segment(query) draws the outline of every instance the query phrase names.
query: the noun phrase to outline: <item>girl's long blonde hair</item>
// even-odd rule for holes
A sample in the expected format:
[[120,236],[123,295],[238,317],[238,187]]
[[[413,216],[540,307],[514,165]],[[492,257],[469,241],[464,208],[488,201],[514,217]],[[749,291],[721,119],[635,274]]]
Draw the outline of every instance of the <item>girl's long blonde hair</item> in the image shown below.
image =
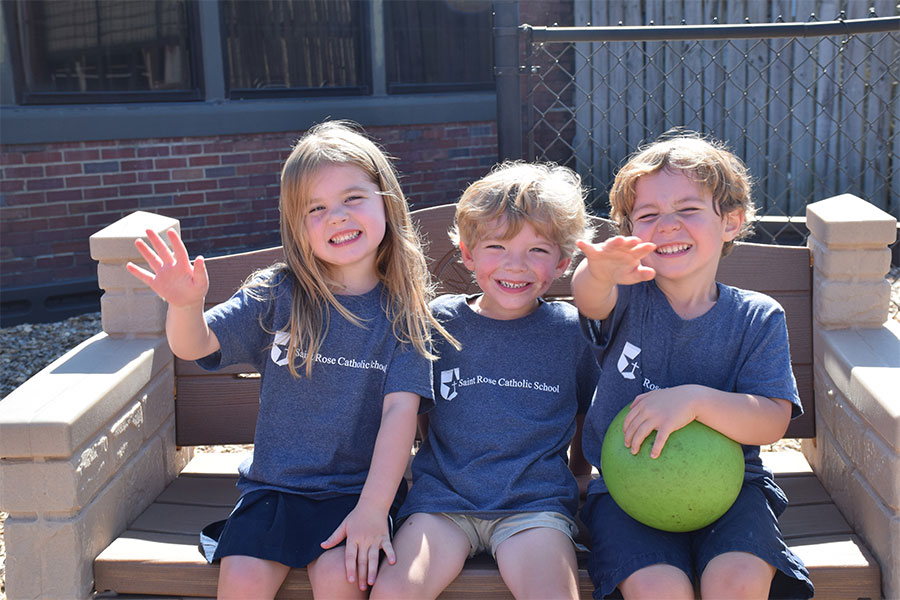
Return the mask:
[[[399,184],[396,171],[384,152],[350,123],[345,121],[329,121],[311,128],[295,145],[282,170],[279,207],[282,239],[286,264],[276,266],[293,274],[293,296],[289,330],[289,356],[296,357],[299,349],[305,351],[303,362],[306,377],[310,378],[313,363],[328,330],[328,305],[333,306],[346,320],[363,327],[360,319],[341,304],[332,290],[337,286],[328,265],[315,256],[306,234],[304,221],[306,217],[312,179],[321,167],[334,164],[355,166],[367,173],[380,189],[384,204],[386,220],[385,234],[376,254],[376,272],[384,287],[383,308],[393,326],[393,333],[400,342],[412,344],[416,351],[430,359],[437,358],[432,351],[432,328],[456,343],[432,316],[427,304],[433,295],[433,287],[417,231],[410,218],[408,206]],[[288,362],[291,375],[301,376],[293,359]]]

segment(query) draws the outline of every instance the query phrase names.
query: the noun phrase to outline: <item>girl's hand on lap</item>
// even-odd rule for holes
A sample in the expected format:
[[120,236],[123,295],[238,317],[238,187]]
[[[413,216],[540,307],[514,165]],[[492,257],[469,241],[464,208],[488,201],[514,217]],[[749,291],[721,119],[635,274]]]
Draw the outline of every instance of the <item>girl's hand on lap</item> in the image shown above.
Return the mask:
[[389,563],[394,564],[396,560],[387,525],[387,512],[361,502],[354,509],[344,520],[330,537],[320,545],[327,550],[336,546],[346,538],[345,557],[346,574],[348,582],[358,581],[360,590],[364,591],[375,583],[381,550],[385,552]]

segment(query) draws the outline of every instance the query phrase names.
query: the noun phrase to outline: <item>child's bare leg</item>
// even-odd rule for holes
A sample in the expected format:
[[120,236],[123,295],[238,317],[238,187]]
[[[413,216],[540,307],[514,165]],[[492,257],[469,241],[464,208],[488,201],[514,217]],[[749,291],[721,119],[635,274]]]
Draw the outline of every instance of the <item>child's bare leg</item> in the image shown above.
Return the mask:
[[519,600],[530,598],[538,599],[555,598],[578,598],[577,569],[577,561],[574,546],[571,539],[562,531],[548,527],[536,527],[516,533],[499,544],[496,550],[496,559],[501,576],[513,595]]
[[637,570],[619,584],[619,589],[626,600],[639,599],[656,599],[661,598],[694,600],[694,591],[690,578],[680,569],[674,566],[665,564],[656,564]]
[[357,582],[348,582],[345,559],[345,547],[342,545],[323,552],[315,561],[306,566],[314,598],[341,599],[351,599],[355,600],[366,598],[368,592],[360,590]]
[[399,529],[393,541],[397,561],[393,566],[383,560],[370,596],[370,599],[418,599],[435,598],[460,574],[470,550],[470,542],[462,529],[450,520],[438,514],[417,513],[410,516]]
[[273,598],[290,571],[290,567],[281,563],[244,555],[234,555],[221,558],[217,592],[218,599]]
[[773,566],[756,556],[742,552],[728,552],[717,556],[710,561],[701,576],[701,597],[708,598],[763,599],[768,597],[770,586],[776,570]]

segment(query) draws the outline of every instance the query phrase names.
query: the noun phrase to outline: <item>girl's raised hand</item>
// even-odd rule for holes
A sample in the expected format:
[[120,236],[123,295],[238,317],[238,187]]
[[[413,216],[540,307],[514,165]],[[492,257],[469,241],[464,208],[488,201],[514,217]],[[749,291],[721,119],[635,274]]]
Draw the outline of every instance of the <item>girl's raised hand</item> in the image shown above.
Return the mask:
[[166,234],[171,245],[171,250],[155,231],[147,230],[147,235],[152,247],[147,245],[142,239],[135,240],[135,246],[147,262],[152,272],[142,268],[130,262],[125,266],[129,272],[147,285],[172,307],[183,307],[199,305],[201,309],[209,286],[208,277],[203,257],[198,255],[192,266],[185,246],[175,229],[169,229]]

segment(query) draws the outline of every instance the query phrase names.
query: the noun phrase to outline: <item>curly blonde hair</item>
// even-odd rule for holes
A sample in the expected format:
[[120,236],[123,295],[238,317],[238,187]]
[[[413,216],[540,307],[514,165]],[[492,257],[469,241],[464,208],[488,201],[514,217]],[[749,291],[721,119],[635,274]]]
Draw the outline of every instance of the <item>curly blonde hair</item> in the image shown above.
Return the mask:
[[[279,208],[285,264],[275,266],[272,275],[284,269],[293,275],[293,296],[289,332],[289,356],[295,356],[298,349],[305,350],[304,365],[306,377],[310,377],[314,360],[326,335],[328,324],[328,305],[333,306],[346,320],[361,326],[360,320],[340,303],[332,290],[337,288],[328,264],[316,257],[306,234],[304,223],[308,213],[311,182],[322,167],[329,165],[353,165],[364,171],[378,187],[384,202],[386,229],[376,255],[377,274],[385,289],[385,311],[393,326],[394,335],[402,342],[412,344],[418,352],[430,359],[436,358],[432,349],[432,329],[456,342],[432,316],[427,304],[435,293],[417,230],[411,220],[407,203],[398,181],[397,173],[387,155],[356,126],[348,121],[329,121],[313,127],[297,142],[282,169]],[[299,377],[298,368],[292,360],[288,364],[292,376]]]
[[[634,227],[630,218],[634,204],[637,181],[642,177],[664,169],[682,173],[698,184],[708,189],[712,193],[714,211],[720,216],[735,210],[743,210],[744,222],[735,240],[742,239],[751,233],[756,210],[751,197],[752,181],[746,165],[719,140],[704,137],[697,133],[676,129],[665,133],[656,141],[637,150],[617,173],[610,194],[610,215],[622,234],[630,235]],[[728,255],[733,247],[733,240],[723,244],[722,256]]]
[[570,169],[551,163],[531,163],[509,161],[495,167],[487,176],[468,186],[458,203],[454,224],[449,233],[453,243],[471,247],[492,233],[498,219],[505,221],[506,229],[502,239],[514,238],[526,221],[541,235],[559,246],[563,257],[571,258],[576,249],[576,240],[591,240],[593,232],[587,218],[580,176]]

